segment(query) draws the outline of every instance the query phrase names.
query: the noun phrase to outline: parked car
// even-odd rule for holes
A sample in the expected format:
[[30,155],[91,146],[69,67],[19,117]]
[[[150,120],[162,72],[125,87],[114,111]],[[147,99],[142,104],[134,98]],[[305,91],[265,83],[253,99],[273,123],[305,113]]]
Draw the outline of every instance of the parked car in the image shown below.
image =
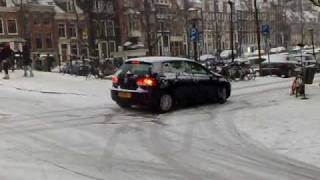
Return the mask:
[[150,107],[158,112],[163,113],[172,110],[175,106],[193,103],[218,102],[224,103],[231,94],[231,86],[229,82],[220,75],[211,72],[206,68],[199,64],[191,60],[182,58],[172,57],[144,57],[142,58],[129,59],[125,63],[115,74],[112,79],[113,85],[111,92],[112,99],[119,105],[122,107],[129,107],[132,105],[140,105]]
[[269,62],[268,57],[264,57],[266,60],[261,63],[259,73],[260,71],[260,76],[264,76],[272,74],[272,75],[276,75],[280,77],[284,76],[285,77],[291,77],[295,75],[296,75],[296,69],[299,65],[297,61],[291,60],[290,60],[288,55],[284,54],[272,54],[274,55],[270,55],[270,65]]
[[199,63],[211,71],[212,71],[216,72],[219,68],[224,66],[224,62],[221,60],[220,60],[216,57],[212,55],[208,54],[206,55],[204,55],[200,56],[200,61]]
[[[224,60],[231,59],[232,55],[232,50],[223,50],[220,54],[220,58]],[[234,57],[238,56],[237,55],[237,51],[235,50],[233,50]]]
[[89,72],[90,66],[88,61],[86,60],[73,60],[72,63],[72,67],[69,61],[63,65],[62,64],[61,72],[63,73],[76,75],[83,76],[87,76]]
[[308,66],[312,65],[316,66],[317,65],[317,61],[316,60],[312,54],[304,53],[303,54],[299,53],[297,54],[289,55],[289,59],[293,61],[297,61],[298,63],[299,64],[303,66]]

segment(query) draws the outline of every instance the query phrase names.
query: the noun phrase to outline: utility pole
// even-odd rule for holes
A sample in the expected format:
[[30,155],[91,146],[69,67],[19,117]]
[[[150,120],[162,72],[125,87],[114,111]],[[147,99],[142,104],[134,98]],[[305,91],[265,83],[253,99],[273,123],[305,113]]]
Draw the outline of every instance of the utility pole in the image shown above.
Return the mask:
[[303,20],[304,21],[303,6],[302,0],[299,0],[299,4],[300,16],[300,24],[301,28],[300,26],[301,30],[300,28],[301,38],[301,44],[304,44],[304,24]]
[[[204,9],[200,8],[201,17],[201,21],[202,35],[202,53],[201,51],[202,54],[200,55],[204,54],[204,51],[206,49],[205,46],[205,32],[204,17],[203,10]],[[205,52],[206,54],[207,52],[208,51]]]
[[165,22],[160,22],[160,29],[161,33],[160,31],[161,35],[160,43],[159,52],[160,56],[163,56],[164,40],[164,32],[163,23]]
[[261,41],[260,30],[259,15],[257,3],[257,0],[254,0],[254,5],[255,13],[254,18],[255,16],[256,32],[257,37],[258,53],[259,59],[261,59],[261,43],[260,45]]
[[189,19],[188,12],[189,6],[189,2],[188,0],[184,0],[184,14],[185,24],[186,38],[186,42],[187,54],[187,58],[190,58],[190,44],[189,40],[190,36],[189,29]]
[[231,52],[232,50],[231,55],[232,61],[233,63],[235,58],[234,51],[234,39],[233,34],[234,36],[233,31],[234,31],[233,28],[234,30],[233,25],[233,2],[229,0],[228,3],[230,6],[230,42]]
[[[197,38],[193,39],[193,43],[194,55],[194,60],[197,61],[198,59],[198,39],[200,38],[196,37]],[[198,34],[196,22],[194,22],[192,26],[193,29],[197,31]]]
[[314,29],[310,29],[309,31],[310,31],[312,45],[313,51],[313,55],[316,60],[315,46],[314,43]]
[[220,37],[219,30],[219,25],[218,10],[219,10],[218,5],[216,8],[217,2],[217,0],[213,0],[214,2],[214,10],[215,26],[215,36],[216,48],[216,52],[220,59],[220,42],[219,38],[220,40],[219,35]]
[[151,28],[149,27],[151,27],[150,22],[150,14],[151,16],[150,10],[151,8],[149,3],[148,0],[144,0],[144,16],[146,24],[146,36],[148,47],[149,54],[147,55],[153,55],[151,43],[151,37],[150,32]]

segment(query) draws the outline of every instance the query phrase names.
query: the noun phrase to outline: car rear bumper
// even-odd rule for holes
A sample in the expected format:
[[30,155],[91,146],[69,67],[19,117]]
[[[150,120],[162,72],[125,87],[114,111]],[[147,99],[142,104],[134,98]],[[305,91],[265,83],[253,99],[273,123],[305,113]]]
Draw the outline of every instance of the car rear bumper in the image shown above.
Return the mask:
[[[153,104],[154,101],[155,103],[156,98],[155,96],[155,92],[151,90],[145,90],[141,89],[135,90],[129,90],[116,88],[112,88],[111,91],[111,96],[114,101],[120,103],[125,103],[131,105],[139,105],[148,106]],[[121,93],[130,94],[130,97],[121,97],[119,94]]]

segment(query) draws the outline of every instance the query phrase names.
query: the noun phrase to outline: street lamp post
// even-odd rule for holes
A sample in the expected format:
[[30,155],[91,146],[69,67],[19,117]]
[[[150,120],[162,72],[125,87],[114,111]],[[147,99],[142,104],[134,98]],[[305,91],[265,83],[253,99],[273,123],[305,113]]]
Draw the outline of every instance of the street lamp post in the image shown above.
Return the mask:
[[230,15],[230,41],[231,51],[232,61],[233,63],[235,58],[234,55],[234,45],[233,45],[234,43],[233,30],[234,32],[233,28],[234,30],[233,25],[233,2],[229,0],[228,3],[230,6],[230,12],[231,10]]
[[[198,34],[198,26],[200,25],[197,25],[199,20],[199,10],[200,12],[201,27],[202,43],[201,41],[202,46],[202,50],[203,52],[204,44],[204,23],[203,12],[201,8],[189,8],[188,11],[193,13],[193,20],[192,29],[196,30]],[[194,56],[194,60],[197,61],[198,59],[198,54],[199,56],[198,49],[198,42],[199,38],[197,34],[197,37],[193,40]]]
[[314,43],[314,29],[310,29],[309,31],[310,31],[312,45],[313,51],[313,55],[316,60],[315,46]]

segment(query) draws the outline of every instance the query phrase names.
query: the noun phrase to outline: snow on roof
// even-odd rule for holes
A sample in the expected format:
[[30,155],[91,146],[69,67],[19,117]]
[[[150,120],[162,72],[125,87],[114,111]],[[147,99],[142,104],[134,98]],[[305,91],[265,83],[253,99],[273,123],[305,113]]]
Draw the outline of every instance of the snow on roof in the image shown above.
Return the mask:
[[184,58],[174,57],[157,56],[153,56],[151,57],[141,57],[129,59],[128,58],[127,62],[130,61],[138,61],[150,63],[156,62],[173,61],[192,61],[192,60]]
[[[55,6],[54,7],[54,9],[56,13],[65,13],[65,12],[60,6],[56,4],[56,1],[61,3],[62,2],[67,2],[70,0],[55,0],[57,1],[53,0],[38,0],[38,4],[43,5]],[[83,11],[77,6],[76,5],[76,9],[78,13],[83,13]]]

